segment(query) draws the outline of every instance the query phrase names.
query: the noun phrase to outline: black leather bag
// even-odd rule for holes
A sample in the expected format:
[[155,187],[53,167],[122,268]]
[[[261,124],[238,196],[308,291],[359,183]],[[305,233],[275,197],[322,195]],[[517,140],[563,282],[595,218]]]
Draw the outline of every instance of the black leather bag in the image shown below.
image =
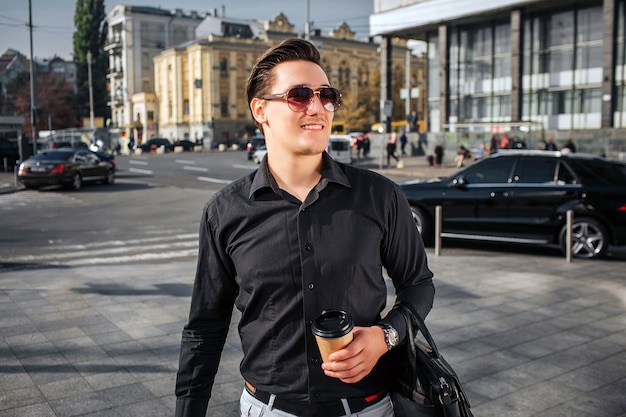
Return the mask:
[[[394,384],[390,392],[396,417],[473,417],[468,400],[462,388],[458,377],[453,369],[440,354],[425,324],[412,306],[406,303],[398,303],[395,308],[403,314],[407,325],[407,335],[406,342],[393,350],[395,373]],[[423,339],[417,336],[418,331],[422,334]]]

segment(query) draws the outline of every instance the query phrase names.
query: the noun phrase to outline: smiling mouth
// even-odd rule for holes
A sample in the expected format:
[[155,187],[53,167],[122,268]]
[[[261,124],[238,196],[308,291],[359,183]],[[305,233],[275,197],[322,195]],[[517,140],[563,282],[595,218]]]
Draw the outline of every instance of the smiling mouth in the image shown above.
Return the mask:
[[307,130],[323,130],[324,126],[321,124],[305,124],[300,126],[304,129]]

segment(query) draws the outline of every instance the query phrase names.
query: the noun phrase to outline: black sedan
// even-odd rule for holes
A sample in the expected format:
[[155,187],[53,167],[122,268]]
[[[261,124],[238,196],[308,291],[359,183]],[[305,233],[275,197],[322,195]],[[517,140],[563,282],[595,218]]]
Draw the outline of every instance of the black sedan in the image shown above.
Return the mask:
[[143,153],[156,152],[158,148],[163,147],[163,152],[170,152],[174,150],[174,146],[172,142],[165,138],[152,138],[148,140],[148,141],[137,146]]
[[115,179],[115,169],[110,163],[102,160],[93,152],[85,149],[63,148],[45,150],[31,157],[19,165],[18,179],[25,187],[33,189],[50,186],[66,186],[78,191],[85,182],[101,181],[107,184],[113,184]]
[[477,162],[447,178],[421,182],[401,182],[400,186],[408,198],[417,227],[426,243],[432,243],[434,237],[435,207],[442,206],[442,238],[449,238],[546,245],[557,245],[564,249],[566,232],[566,212],[573,210],[572,250],[575,257],[594,258],[603,256],[609,245],[626,245],[626,164],[607,160],[598,156],[544,151],[511,151],[500,152]]

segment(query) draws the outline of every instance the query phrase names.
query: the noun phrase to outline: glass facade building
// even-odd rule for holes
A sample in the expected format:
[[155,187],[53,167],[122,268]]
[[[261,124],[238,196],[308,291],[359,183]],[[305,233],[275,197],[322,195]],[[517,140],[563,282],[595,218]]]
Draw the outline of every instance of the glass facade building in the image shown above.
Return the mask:
[[[428,103],[427,126],[430,133],[495,131],[494,125],[506,129],[526,123],[546,136],[602,141],[626,158],[626,114],[626,0],[547,0],[529,1],[499,0],[456,3],[451,0],[431,0],[427,2],[415,0],[397,9],[379,10],[370,18],[371,34],[422,40],[426,42],[428,61]],[[404,25],[391,23],[397,16],[403,16]]]

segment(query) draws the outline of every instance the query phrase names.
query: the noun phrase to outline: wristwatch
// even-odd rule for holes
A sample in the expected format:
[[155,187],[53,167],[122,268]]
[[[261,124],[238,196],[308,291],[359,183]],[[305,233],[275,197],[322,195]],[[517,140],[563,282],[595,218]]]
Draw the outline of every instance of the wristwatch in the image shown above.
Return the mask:
[[378,324],[377,326],[383,330],[385,337],[385,341],[389,350],[397,346],[399,342],[399,336],[397,330],[391,326],[386,324]]

